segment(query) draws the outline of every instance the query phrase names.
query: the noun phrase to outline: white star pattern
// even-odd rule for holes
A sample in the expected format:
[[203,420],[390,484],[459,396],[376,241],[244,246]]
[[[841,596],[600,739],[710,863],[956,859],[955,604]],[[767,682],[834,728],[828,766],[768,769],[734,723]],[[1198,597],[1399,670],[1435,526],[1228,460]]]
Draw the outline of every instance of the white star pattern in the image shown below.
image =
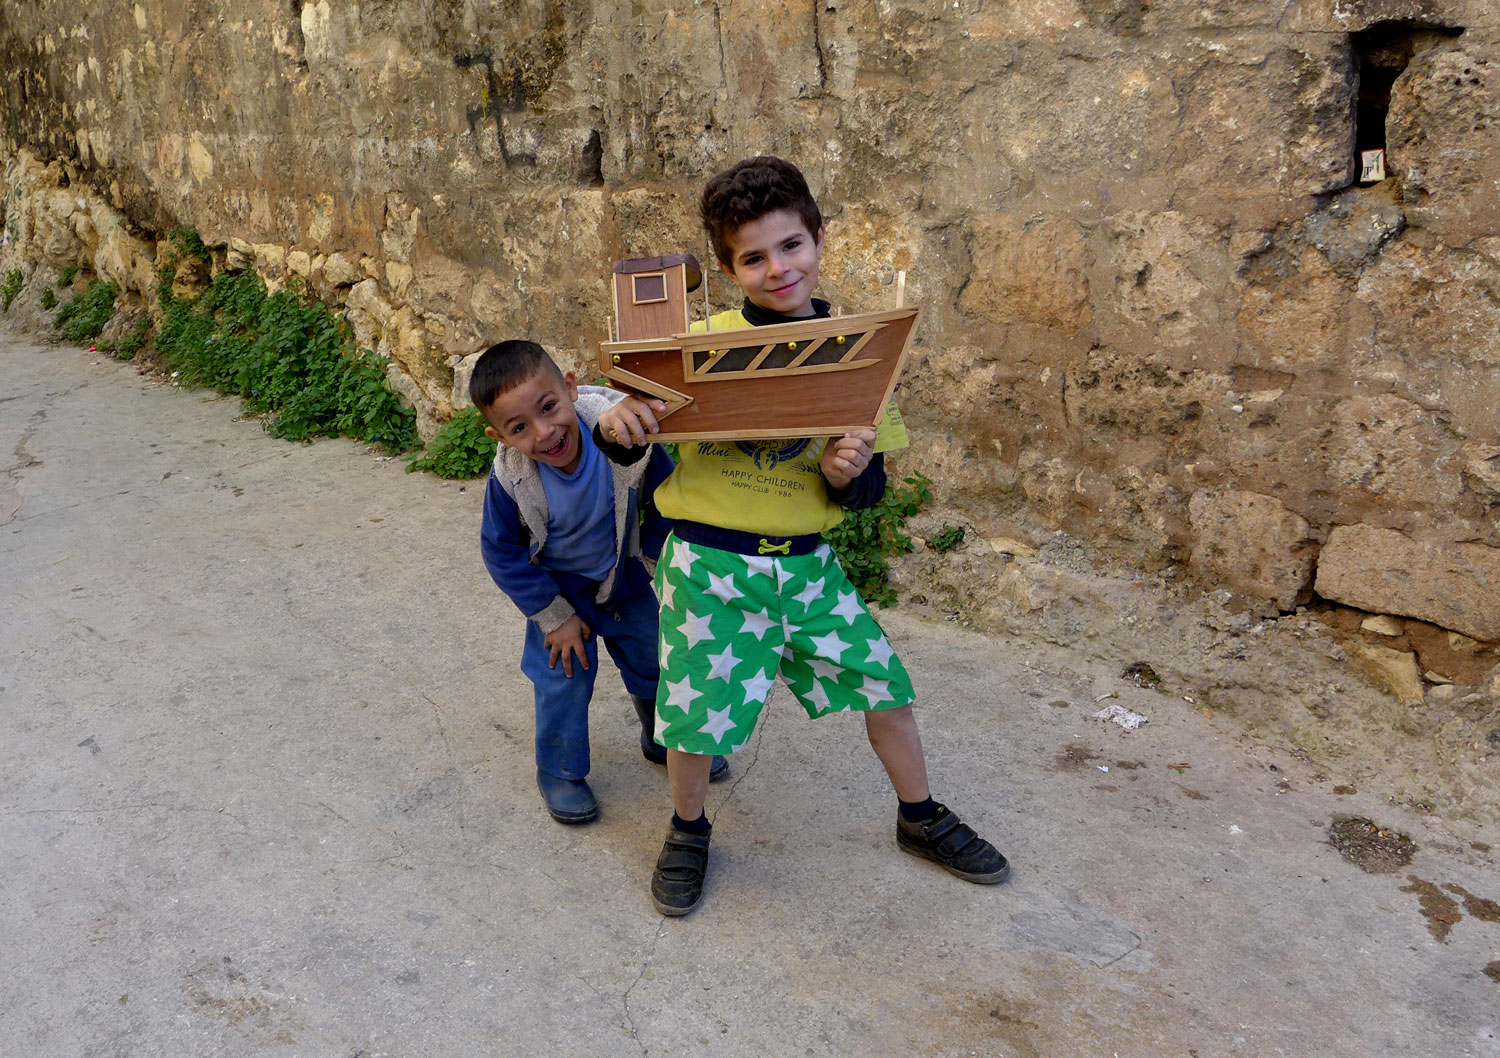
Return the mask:
[[887,667],[894,652],[885,638],[881,637],[870,644],[869,651],[869,658],[871,662],[883,667]]
[[744,561],[748,576],[764,575],[770,577],[775,577],[774,560],[766,556],[745,556]]
[[837,633],[831,632],[825,636],[817,637],[811,637],[811,641],[819,655],[830,656],[837,660],[850,645],[838,638]]
[[793,575],[790,570],[783,566],[775,566],[778,589],[784,588]]
[[863,612],[855,592],[838,594],[839,603],[830,612],[843,618],[847,623],[852,624]]
[[702,696],[702,692],[692,689],[689,678],[685,678],[681,681],[676,683],[665,681],[669,693],[662,707],[673,706],[679,708],[686,714],[695,698]]
[[689,648],[695,647],[698,642],[711,637],[710,626],[711,616],[698,617],[689,610],[684,612],[682,627]]
[[708,594],[712,595],[727,604],[733,599],[743,597],[743,593],[734,586],[731,573],[721,578],[709,572],[708,577],[709,583]]
[[818,598],[822,593],[825,581],[821,578],[814,581],[809,581],[802,591],[795,596],[796,600],[804,607],[810,606],[814,599]]
[[663,668],[667,667],[670,653],[673,648],[671,644],[662,639],[660,645],[659,662],[659,666]]
[[721,710],[708,709],[708,721],[698,729],[700,733],[711,735],[716,741],[721,741],[726,733],[738,726],[729,717],[731,707],[727,706]]
[[740,659],[734,655],[732,646],[726,646],[722,653],[707,655],[712,664],[707,679],[721,679],[726,682],[730,682],[732,670]]
[[811,658],[809,662],[810,667],[817,676],[824,679],[837,680],[840,673],[845,670],[841,667],[833,664],[821,658]]
[[660,608],[667,611],[673,607],[673,599],[676,587],[674,583],[664,578],[665,582],[660,599]]
[[753,635],[757,640],[761,639],[765,632],[774,627],[775,623],[770,620],[766,608],[762,609],[756,613],[744,613],[743,622],[740,633]]
[[888,692],[890,681],[872,679],[868,676],[864,678],[863,690],[871,705],[886,701],[894,701],[894,696]]
[[749,704],[753,702],[763,702],[766,698],[773,683],[772,677],[758,672],[743,683],[745,693],[745,703]]
[[679,540],[674,543],[673,554],[668,566],[679,570],[685,575],[690,575],[694,556],[687,544]]
[[806,695],[807,699],[811,701],[821,709],[828,709],[830,706],[830,700],[824,685],[820,682],[815,680],[810,691]]

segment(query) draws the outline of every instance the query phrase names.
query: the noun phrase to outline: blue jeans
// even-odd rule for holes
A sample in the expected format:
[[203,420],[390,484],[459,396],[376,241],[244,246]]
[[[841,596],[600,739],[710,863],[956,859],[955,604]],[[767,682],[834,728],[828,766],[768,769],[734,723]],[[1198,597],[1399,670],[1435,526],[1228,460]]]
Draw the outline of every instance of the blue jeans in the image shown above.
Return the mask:
[[585,779],[590,769],[588,710],[598,669],[598,641],[603,638],[607,650],[620,672],[628,694],[655,699],[659,674],[657,653],[658,603],[647,582],[643,589],[605,608],[593,602],[591,591],[568,591],[564,575],[555,575],[565,586],[564,594],[594,634],[584,645],[590,667],[583,669],[574,658],[572,677],[566,675],[560,658],[554,669],[548,666],[550,653],[544,644],[545,634],[529,619],[520,669],[534,684],[536,726],[535,753],[538,770],[566,779]]

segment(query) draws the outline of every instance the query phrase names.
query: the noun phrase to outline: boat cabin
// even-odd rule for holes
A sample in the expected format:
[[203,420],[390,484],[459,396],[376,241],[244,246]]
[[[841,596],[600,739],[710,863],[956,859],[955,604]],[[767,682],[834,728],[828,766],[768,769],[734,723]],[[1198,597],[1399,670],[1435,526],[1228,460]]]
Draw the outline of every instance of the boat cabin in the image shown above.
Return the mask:
[[615,319],[617,323],[617,340],[626,341],[667,337],[688,331],[690,320],[687,294],[698,288],[703,279],[698,260],[691,253],[620,261],[613,265]]

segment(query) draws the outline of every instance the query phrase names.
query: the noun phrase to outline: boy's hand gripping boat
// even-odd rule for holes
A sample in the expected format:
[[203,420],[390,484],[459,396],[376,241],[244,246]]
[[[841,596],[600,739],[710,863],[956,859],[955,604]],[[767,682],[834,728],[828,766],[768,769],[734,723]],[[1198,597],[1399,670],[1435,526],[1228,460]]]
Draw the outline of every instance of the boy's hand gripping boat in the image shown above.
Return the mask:
[[689,332],[688,295],[702,281],[698,262],[690,255],[618,261],[613,273],[618,340],[601,343],[600,369],[615,387],[664,401],[668,407],[654,440],[667,441],[835,436],[853,429],[873,428],[882,418],[906,360],[918,311],[916,307],[732,330]]

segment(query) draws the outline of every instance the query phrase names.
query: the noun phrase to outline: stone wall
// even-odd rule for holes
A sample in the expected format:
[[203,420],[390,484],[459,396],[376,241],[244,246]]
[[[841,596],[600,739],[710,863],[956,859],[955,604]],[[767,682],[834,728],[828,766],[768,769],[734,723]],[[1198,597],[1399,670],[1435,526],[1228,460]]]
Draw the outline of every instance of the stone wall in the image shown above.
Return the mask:
[[[924,314],[902,401],[917,441],[899,467],[925,469],[946,509],[981,536],[1035,547],[1064,532],[1108,567],[1186,576],[1261,618],[1321,598],[1487,641],[1500,635],[1500,14],[1488,0],[956,0],[773,0],[760,4],[512,0],[502,3],[150,0],[132,4],[12,2],[0,27],[7,178],[5,267],[52,268],[75,258],[146,298],[158,239],[175,224],[194,224],[225,266],[253,266],[275,284],[295,275],[347,312],[363,342],[386,356],[428,434],[464,400],[454,370],[491,340],[527,334],[585,365],[607,325],[607,266],[618,257],[706,249],[693,220],[693,198],[705,175],[749,153],[776,152],[801,163],[828,215],[822,294],[850,309],[888,305],[898,269]],[[975,607],[1005,607],[1013,554],[998,548],[961,571]],[[1361,186],[1355,150],[1384,136],[1389,179]],[[723,306],[734,288],[715,276],[709,296]]]

